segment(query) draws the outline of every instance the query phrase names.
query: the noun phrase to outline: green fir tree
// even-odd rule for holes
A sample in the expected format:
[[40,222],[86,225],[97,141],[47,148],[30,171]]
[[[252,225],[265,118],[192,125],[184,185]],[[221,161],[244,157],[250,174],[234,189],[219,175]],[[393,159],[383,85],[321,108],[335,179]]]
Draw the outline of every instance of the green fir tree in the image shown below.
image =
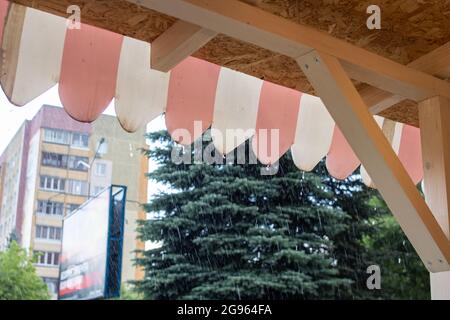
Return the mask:
[[[175,146],[166,131],[149,134],[153,147],[146,154],[160,166],[148,176],[153,181],[166,186],[169,190],[156,195],[145,207],[155,218],[140,223],[140,238],[145,241],[160,242],[161,246],[145,252],[137,261],[146,271],[145,279],[137,283],[137,290],[148,299],[345,299],[378,298],[383,295],[368,290],[366,286],[367,267],[379,258],[378,249],[374,247],[377,224],[372,221],[390,214],[386,207],[373,199],[378,199],[377,192],[364,186],[358,176],[354,175],[344,181],[338,181],[330,177],[322,162],[311,174],[296,169],[289,152],[280,159],[278,171],[275,175],[262,174],[267,168],[262,165],[228,163],[224,164],[177,164],[172,161],[172,151]],[[188,147],[184,153],[193,163],[197,156]],[[224,159],[205,143],[203,147],[219,159]],[[413,252],[411,259],[417,259]]]

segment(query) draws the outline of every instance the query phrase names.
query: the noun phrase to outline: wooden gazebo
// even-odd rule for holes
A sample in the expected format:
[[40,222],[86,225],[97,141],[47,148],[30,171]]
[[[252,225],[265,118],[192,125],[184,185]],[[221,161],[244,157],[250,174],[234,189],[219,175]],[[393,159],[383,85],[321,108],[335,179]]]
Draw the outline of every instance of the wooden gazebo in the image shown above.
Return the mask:
[[[436,299],[450,299],[449,187],[450,175],[450,97],[450,3],[438,0],[424,2],[418,0],[376,1],[381,10],[382,26],[380,30],[369,30],[366,25],[368,7],[374,1],[275,0],[10,0],[2,0],[2,75],[0,82],[7,96],[14,104],[23,105],[59,81],[62,102],[71,116],[82,121],[93,121],[112,98],[116,97],[116,111],[124,129],[132,131],[155,116],[170,109],[169,130],[184,126],[191,130],[193,119],[206,122],[203,130],[212,125],[218,128],[250,126],[278,127],[286,139],[279,145],[284,153],[291,147],[296,154],[295,142],[306,135],[315,142],[313,152],[319,152],[319,160],[329,152],[335,122],[343,139],[351,147],[349,152],[340,150],[339,154],[355,154],[330,165],[338,178],[344,178],[361,163],[367,180],[378,189],[431,274],[432,296]],[[171,92],[173,86],[188,77],[201,79],[205,99],[195,100],[198,104],[182,103],[196,87],[184,87],[185,95],[181,99]],[[298,122],[292,122],[291,111],[296,118],[300,98],[295,92],[302,92],[307,95],[309,110],[309,120],[319,131],[300,131]],[[77,34],[77,30],[65,31],[65,19],[73,13],[67,10],[72,5],[79,6],[85,35]],[[412,150],[401,155],[394,142],[396,122],[418,134],[405,140],[406,150]],[[246,98],[249,105],[255,100],[260,109],[248,114],[227,92],[234,96],[245,95],[249,91],[258,93],[257,99]],[[92,55],[93,50],[103,58],[91,62],[89,70],[81,72],[75,61],[87,62]],[[299,151],[299,166],[311,169],[318,160],[303,159]],[[415,186],[423,177],[425,200]],[[237,145],[226,145],[220,151],[226,154]],[[264,107],[267,116],[260,118],[254,115]],[[262,103],[263,96],[282,105]],[[102,74],[92,87],[93,72]],[[330,139],[320,138],[322,130],[328,130]],[[144,109],[149,98],[157,107]],[[232,83],[241,83],[247,90],[232,87]],[[322,112],[319,105],[326,107],[332,119]],[[108,30],[108,35],[97,35],[97,30]],[[81,91],[91,92],[89,97],[77,95]],[[29,74],[40,72],[42,76],[35,78]],[[143,74],[151,69],[159,74]],[[178,82],[168,79],[168,71]],[[145,89],[151,83],[155,92]],[[419,161],[419,168],[414,167],[413,161]],[[101,43],[92,50],[94,41]],[[278,159],[265,159],[269,164]]]

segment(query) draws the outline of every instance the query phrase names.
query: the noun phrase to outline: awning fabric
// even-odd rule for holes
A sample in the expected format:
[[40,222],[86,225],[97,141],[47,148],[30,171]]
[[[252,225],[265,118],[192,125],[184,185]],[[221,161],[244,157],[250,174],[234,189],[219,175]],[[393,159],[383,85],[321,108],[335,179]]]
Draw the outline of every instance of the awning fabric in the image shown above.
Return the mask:
[[[188,58],[167,74],[152,70],[150,66],[150,44],[87,25],[82,24],[81,29],[68,29],[64,18],[0,0],[0,36],[2,40],[1,86],[10,101],[17,106],[23,106],[49,89],[59,83],[59,94],[65,110],[74,119],[84,122],[92,122],[102,113],[114,98],[116,114],[121,125],[127,132],[134,132],[164,112],[167,128],[175,140],[183,144],[190,144],[201,136],[204,131],[211,127],[214,146],[223,154],[228,154],[248,139],[252,139],[252,146],[260,161],[265,164],[273,164],[290,149],[296,166],[302,170],[310,171],[325,157],[329,174],[338,179],[345,179],[360,167],[362,178],[367,185],[374,187],[367,173],[319,98],[277,85],[194,58]],[[376,120],[415,183],[421,182],[423,176],[420,145],[420,133],[418,128],[413,127],[375,116]],[[237,139],[228,139],[225,132],[230,129],[240,129],[242,133]],[[272,129],[279,129],[279,143],[274,145],[271,139]],[[180,140],[178,134],[182,130],[191,134],[191,138]],[[262,128],[267,130],[269,137],[261,137]],[[280,152],[269,152],[276,149]]]

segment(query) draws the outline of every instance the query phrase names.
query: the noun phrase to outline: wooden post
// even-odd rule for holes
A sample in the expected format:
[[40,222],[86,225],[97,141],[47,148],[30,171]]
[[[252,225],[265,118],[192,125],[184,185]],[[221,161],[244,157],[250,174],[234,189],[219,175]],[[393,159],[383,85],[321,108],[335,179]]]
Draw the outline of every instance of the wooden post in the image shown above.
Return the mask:
[[[450,176],[450,100],[442,97],[434,97],[419,103],[419,114],[424,171],[424,186],[425,198],[427,203],[447,237],[450,237],[449,220],[450,194],[449,196]],[[450,271],[430,274],[431,294],[433,300],[450,300]]]

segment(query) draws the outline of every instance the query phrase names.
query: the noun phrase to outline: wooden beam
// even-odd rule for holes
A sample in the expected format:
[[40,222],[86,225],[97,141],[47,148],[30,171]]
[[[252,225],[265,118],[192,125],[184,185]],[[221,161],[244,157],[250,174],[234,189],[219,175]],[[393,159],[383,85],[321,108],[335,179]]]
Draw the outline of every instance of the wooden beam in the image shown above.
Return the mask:
[[[450,41],[444,45],[408,64],[408,67],[436,76],[443,79],[447,79],[450,78]],[[377,114],[400,102],[405,99],[374,87],[367,87],[359,92],[368,106],[372,114]]]
[[168,72],[185,59],[190,56],[206,44],[215,37],[217,33],[190,23],[182,21],[178,21],[170,28],[152,43],[151,56],[151,68],[163,72]]
[[330,55],[314,51],[298,59],[298,63],[319,95],[356,154],[361,161],[405,233],[430,272],[437,272],[450,270],[450,245],[449,241],[414,184],[372,116],[338,59]]
[[[448,124],[450,121],[450,100],[440,97],[435,97],[419,103],[419,116],[421,132],[422,153],[424,168],[424,184],[425,198],[427,203],[447,237],[450,236],[449,220],[450,196],[450,128]],[[445,299],[450,300],[450,272],[432,274],[430,278],[431,290],[432,299],[437,300]]]
[[367,86],[360,90],[358,90],[363,100],[368,107],[371,114],[376,115],[387,109],[392,106],[404,100],[404,98],[400,96],[387,92],[371,86]]
[[410,63],[408,66],[417,70],[425,72],[436,76],[443,79],[448,79],[450,76],[450,42],[449,42],[442,46],[441,46],[427,54]]
[[420,101],[438,95],[450,98],[450,84],[432,76],[400,64],[317,30],[285,19],[243,2],[235,0],[220,1],[214,0],[127,0],[129,1],[180,19],[235,38],[293,58],[297,58],[314,49],[335,56],[341,60],[347,72],[356,80],[362,81],[381,89],[413,100]]

